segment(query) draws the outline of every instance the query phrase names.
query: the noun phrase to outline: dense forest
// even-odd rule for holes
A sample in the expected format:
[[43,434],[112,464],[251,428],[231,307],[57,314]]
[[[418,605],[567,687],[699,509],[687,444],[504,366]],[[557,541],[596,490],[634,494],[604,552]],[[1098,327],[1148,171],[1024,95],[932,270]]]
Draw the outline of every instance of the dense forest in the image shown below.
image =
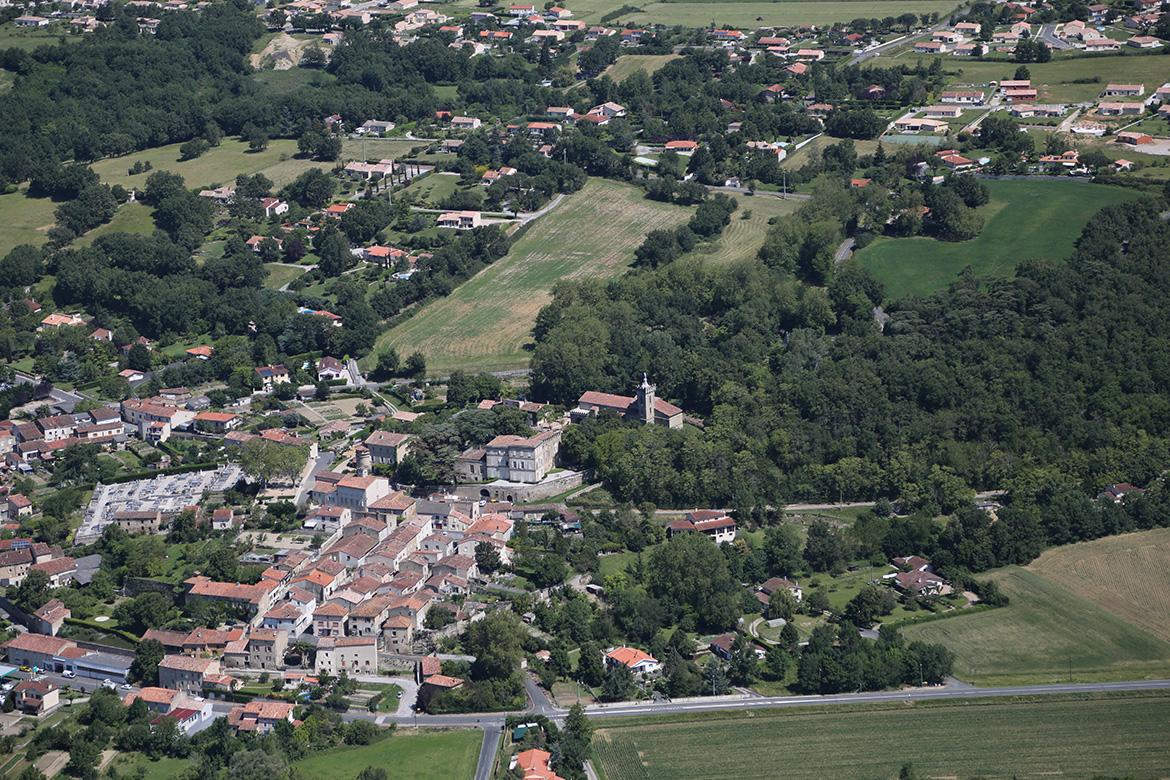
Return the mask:
[[[537,321],[532,387],[540,399],[571,404],[586,388],[627,393],[643,370],[657,382],[661,394],[706,420],[704,430],[630,427],[597,419],[566,434],[565,451],[576,465],[593,467],[620,498],[669,505],[752,506],[763,502],[812,497],[848,500],[890,497],[909,509],[954,510],[970,499],[972,489],[1074,484],[1090,496],[1112,481],[1146,484],[1160,473],[1170,453],[1170,404],[1164,392],[1170,377],[1170,326],[1160,311],[1170,289],[1165,247],[1170,229],[1159,216],[1160,202],[1104,209],[1086,227],[1068,263],[1024,261],[1013,279],[964,279],[930,298],[884,301],[881,287],[861,269],[846,265],[819,287],[801,283],[787,264],[751,264],[728,268],[670,265],[605,283],[563,284]],[[884,303],[888,321],[879,328],[872,311]],[[790,232],[790,219],[772,229]]]

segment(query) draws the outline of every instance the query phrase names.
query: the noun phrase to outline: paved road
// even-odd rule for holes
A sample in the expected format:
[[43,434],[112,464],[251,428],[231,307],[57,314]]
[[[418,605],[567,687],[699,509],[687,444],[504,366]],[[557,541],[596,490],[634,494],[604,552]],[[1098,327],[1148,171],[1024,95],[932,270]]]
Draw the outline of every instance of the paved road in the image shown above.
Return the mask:
[[485,726],[483,740],[480,751],[475,774],[475,780],[491,780],[503,729],[503,725],[502,721]]
[[[80,401],[85,400],[85,396],[79,393],[65,390],[55,386],[50,390],[49,398],[53,404],[58,405],[70,411]],[[14,371],[14,378],[16,383],[21,384],[31,384],[36,385],[41,383],[41,380],[33,376],[18,371]]]

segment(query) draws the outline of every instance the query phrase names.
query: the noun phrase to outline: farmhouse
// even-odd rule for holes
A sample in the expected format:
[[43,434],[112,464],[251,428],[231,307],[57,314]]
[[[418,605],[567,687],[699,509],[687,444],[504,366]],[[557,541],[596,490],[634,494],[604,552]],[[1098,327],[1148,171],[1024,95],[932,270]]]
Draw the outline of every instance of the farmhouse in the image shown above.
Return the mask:
[[1139,145],[1153,144],[1153,138],[1149,134],[1131,131],[1118,132],[1115,138],[1117,143],[1127,144],[1136,146]]
[[970,90],[968,91],[944,91],[940,96],[940,102],[946,104],[982,105],[985,98],[985,92],[978,90]]
[[920,132],[927,132],[931,133],[946,132],[949,128],[948,122],[934,119],[909,117],[911,118],[900,118],[894,122],[894,126],[895,130],[904,133],[912,134]]
[[1097,107],[1097,112],[1103,116],[1141,116],[1144,112],[1144,104],[1140,103],[1114,102],[1100,102]]
[[931,54],[940,54],[945,53],[949,50],[946,44],[942,42],[930,40],[931,41],[920,41],[914,44],[914,50],[916,53]]
[[374,432],[365,439],[364,443],[370,454],[372,463],[396,466],[407,455],[415,437],[409,434],[403,434],[380,430]]
[[1114,84],[1112,83],[1107,85],[1101,94],[1101,97],[1135,97],[1143,95],[1145,91],[1144,84]]
[[934,105],[925,108],[924,113],[926,117],[935,118],[943,118],[956,119],[961,117],[963,108],[957,105]]
[[672,428],[680,428],[683,424],[683,413],[682,409],[656,397],[656,387],[648,382],[646,375],[638,387],[636,397],[630,397],[594,391],[587,391],[581,396],[575,409],[569,414],[576,419],[606,411],[614,413],[624,418],[640,420],[644,424],[657,424]]
[[435,220],[438,227],[449,228],[461,230],[467,230],[479,227],[483,224],[481,212],[476,211],[460,211],[456,212],[446,212],[442,214]]
[[624,665],[633,672],[640,675],[652,675],[661,670],[661,665],[655,658],[641,650],[626,646],[612,648],[604,654],[604,660],[607,668]]
[[717,510],[696,510],[686,514],[683,519],[671,521],[667,527],[667,538],[683,533],[696,532],[703,533],[716,543],[730,543],[735,540],[737,527],[736,521],[725,513]]

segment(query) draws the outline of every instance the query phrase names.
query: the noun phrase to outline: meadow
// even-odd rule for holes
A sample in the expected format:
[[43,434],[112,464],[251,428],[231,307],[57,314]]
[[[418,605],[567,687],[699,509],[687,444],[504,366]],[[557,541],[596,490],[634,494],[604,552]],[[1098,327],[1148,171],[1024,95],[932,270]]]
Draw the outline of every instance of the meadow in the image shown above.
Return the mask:
[[417,199],[420,205],[437,207],[438,204],[459,189],[459,175],[451,173],[432,173],[414,180],[403,190],[403,194],[409,194]]
[[0,25],[0,49],[17,48],[25,50],[32,50],[40,46],[78,42],[82,40],[84,36],[80,34],[74,34],[66,25],[57,23],[44,28],[20,28],[13,24]]
[[1021,261],[1040,258],[1063,260],[1072,255],[1075,242],[1090,217],[1101,208],[1139,198],[1140,193],[1122,188],[1093,185],[1075,181],[1039,180],[997,180],[985,182],[991,192],[991,202],[979,209],[985,220],[984,230],[975,238],[964,242],[945,242],[926,237],[898,238],[879,238],[856,254],[857,260],[885,285],[887,295],[892,298],[927,294],[946,287],[969,265],[977,276],[1010,276]]
[[367,746],[334,749],[315,754],[293,764],[303,780],[333,780],[337,778],[353,778],[367,766],[387,767],[396,780],[465,780],[474,774],[483,732],[472,730],[435,731],[411,733],[400,731]]
[[14,247],[23,244],[42,245],[47,239],[47,232],[55,222],[54,212],[57,205],[47,198],[34,198],[26,197],[24,189],[0,195],[0,256],[7,254]]
[[528,363],[527,343],[538,311],[551,300],[552,285],[563,279],[605,278],[621,273],[633,259],[634,250],[651,229],[674,227],[689,218],[691,210],[647,200],[638,187],[592,178],[582,190],[568,196],[550,212],[531,224],[506,255],[446,296],[427,305],[414,316],[382,335],[366,363],[372,362],[378,352],[392,345],[402,356],[420,350],[426,357],[429,372],[439,374],[459,367],[469,371],[520,369]]
[[617,60],[606,69],[604,75],[608,76],[617,82],[621,82],[638,72],[643,72],[647,74],[652,74],[669,62],[682,56],[674,53],[663,55],[620,55]]
[[[1061,59],[1027,65],[1034,85],[1037,89],[1039,102],[1080,102],[1097,100],[1107,82],[1146,83],[1148,94],[1170,78],[1170,65],[1164,57],[1144,55],[1114,55]],[[952,87],[977,86],[1011,77],[1017,65],[1012,62],[957,62],[955,57],[942,56],[945,71],[956,73],[949,82]],[[930,57],[908,53],[905,57],[929,63]],[[1079,80],[1086,83],[1073,83]]]
[[74,246],[88,246],[100,236],[116,232],[134,233],[144,235],[151,235],[155,229],[152,209],[141,202],[121,204],[111,221],[92,230],[80,237],[74,242]]
[[[251,152],[244,141],[225,138],[220,144],[196,159],[180,161],[179,143],[153,148],[120,157],[103,159],[90,165],[105,183],[142,188],[151,172],[159,170],[170,171],[182,175],[188,187],[204,187],[233,182],[238,174],[264,173],[280,187],[288,183],[309,167],[331,168],[333,164],[294,159],[297,149],[295,141],[284,139],[272,140],[266,150]],[[138,161],[151,163],[153,170],[133,175],[128,170]]]
[[791,214],[801,205],[801,201],[760,195],[752,196],[735,194],[738,207],[731,217],[731,221],[716,240],[702,245],[682,259],[681,262],[703,261],[715,264],[727,264],[748,260],[754,260],[758,251],[763,244],[772,218]]
[[278,290],[282,287],[305,273],[305,269],[292,266],[282,263],[266,263],[264,266],[268,273],[263,283],[265,287]]
[[706,713],[702,717],[621,721],[615,725],[601,724],[594,736],[594,756],[603,780],[697,780],[711,778],[841,778],[897,777],[902,766],[911,762],[916,777],[1017,777],[1047,775],[1074,778],[1101,776],[1157,777],[1170,772],[1170,733],[1163,727],[1170,716],[1170,693],[1085,697],[1048,697],[813,707],[733,713]]
[[1164,677],[1170,673],[1170,633],[1167,628],[1167,571],[1170,566],[1170,531],[1156,530],[1051,549],[1027,567],[1007,567],[988,574],[1011,599],[1006,607],[905,627],[902,633],[909,639],[943,643],[956,653],[955,675],[978,685],[1065,682],[1071,677],[1076,682]]

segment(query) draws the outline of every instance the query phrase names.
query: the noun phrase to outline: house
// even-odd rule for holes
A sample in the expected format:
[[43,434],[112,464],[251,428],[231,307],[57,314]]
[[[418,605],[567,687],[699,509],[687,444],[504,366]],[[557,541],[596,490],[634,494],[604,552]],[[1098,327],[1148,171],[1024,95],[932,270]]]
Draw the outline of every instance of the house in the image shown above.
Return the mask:
[[933,596],[944,595],[950,591],[950,587],[946,580],[930,571],[913,571],[911,572],[899,572],[892,577],[896,588],[907,593],[918,596]]
[[604,653],[604,661],[608,669],[622,664],[636,674],[645,675],[655,674],[661,670],[662,666],[655,658],[641,650],[627,646],[623,646],[610,649]]
[[344,379],[348,385],[349,374],[339,359],[329,356],[324,356],[318,360],[316,370],[318,381],[331,382]]
[[224,604],[229,607],[238,609],[250,617],[266,612],[273,607],[276,588],[276,583],[263,581],[253,584],[213,581],[206,576],[196,575],[184,581],[188,588],[186,595],[188,601],[202,599]]
[[247,640],[247,667],[254,669],[258,668],[267,670],[280,669],[284,668],[284,657],[288,644],[288,633],[282,630],[265,628],[251,630]]
[[935,105],[929,106],[924,109],[924,113],[926,117],[940,119],[957,119],[961,117],[963,109],[960,105]]
[[1031,87],[1018,87],[1009,89],[1003,90],[1003,94],[1006,102],[1011,103],[1026,101],[1033,101],[1038,97],[1038,93],[1036,89]]
[[591,108],[588,113],[593,114],[598,114],[610,118],[623,117],[627,115],[627,109],[623,106],[614,102],[610,101]]
[[1100,97],[1135,97],[1143,95],[1145,91],[1144,84],[1119,84],[1109,83],[1102,92]]
[[38,330],[49,328],[57,329],[63,327],[79,327],[86,324],[85,320],[76,314],[52,313],[43,318],[41,322],[41,326]]
[[969,42],[956,45],[952,51],[952,56],[972,56],[976,57],[983,56],[986,52],[987,48],[983,43],[977,42]]
[[185,350],[187,356],[198,360],[207,361],[214,355],[214,348],[206,345],[201,345]]
[[318,675],[325,674],[338,675],[344,670],[352,676],[358,674],[378,674],[377,638],[372,637],[323,637],[318,641],[315,663],[315,671]]
[[53,598],[32,613],[33,620],[29,627],[31,631],[50,636],[57,636],[66,620],[71,617],[71,611],[58,599]]
[[726,633],[713,638],[709,643],[709,649],[713,655],[717,656],[729,662],[732,657],[736,634],[732,633]]
[[1097,107],[1097,112],[1103,116],[1141,116],[1144,112],[1145,107],[1143,103],[1111,102],[1100,102]]
[[239,427],[243,423],[243,418],[233,413],[209,411],[201,411],[194,416],[194,423],[197,430],[204,432],[222,434]]
[[241,514],[238,515],[232,507],[220,507],[213,510],[210,524],[212,529],[218,531],[230,530],[242,524],[245,517]]
[[14,25],[19,27],[34,28],[40,28],[48,26],[51,22],[48,18],[32,15],[24,15],[16,17],[13,21]]
[[281,364],[254,367],[254,374],[260,383],[264,392],[271,392],[276,384],[290,383],[291,379],[290,373],[286,367]]
[[1144,49],[1153,49],[1160,48],[1164,45],[1158,38],[1151,36],[1134,36],[1126,41],[1126,45],[1133,48]]
[[265,218],[270,218],[284,214],[288,212],[290,207],[287,202],[278,198],[268,197],[260,199],[260,205],[264,212]]
[[1116,51],[1120,49],[1120,43],[1109,38],[1086,38],[1083,43],[1083,50],[1088,53],[1097,52]]
[[348,201],[344,203],[335,203],[328,206],[321,212],[325,217],[338,219],[355,207],[354,203]]
[[943,165],[952,170],[959,171],[970,169],[976,166],[976,162],[957,154],[949,154],[939,158]]
[[1053,155],[1044,155],[1039,158],[1039,164],[1047,166],[1054,166],[1066,168],[1076,168],[1079,164],[1079,153],[1075,150],[1068,150],[1062,153]]
[[718,544],[734,542],[737,529],[737,525],[734,519],[722,512],[715,510],[696,510],[686,514],[683,519],[672,521],[667,527],[667,536],[670,538],[680,533],[693,532],[701,532]]
[[229,205],[234,199],[236,188],[230,184],[212,189],[206,189],[199,192],[199,196],[212,201],[218,205]]
[[16,706],[24,713],[38,716],[46,714],[54,710],[60,704],[59,697],[59,686],[48,680],[24,680],[16,684],[13,693]]
[[1107,486],[1105,490],[1096,497],[1100,500],[1106,500],[1116,503],[1122,503],[1131,496],[1139,496],[1145,492],[1145,490],[1129,483],[1118,483]]
[[1130,131],[1123,131],[1116,134],[1115,138],[1116,142],[1135,146],[1140,145],[1153,144],[1153,137],[1145,133]]
[[196,658],[184,655],[166,655],[159,664],[158,669],[160,686],[196,696],[201,693],[208,678],[218,676],[221,672],[220,660],[210,658]]
[[233,708],[227,716],[228,724],[240,732],[250,732],[263,735],[272,731],[278,723],[283,721],[294,725],[298,725],[293,716],[296,705],[292,703],[263,700],[255,700]]
[[451,127],[455,129],[466,130],[472,130],[480,128],[482,124],[480,118],[472,117],[456,116],[451,118],[450,123]]
[[577,407],[570,412],[571,416],[579,419],[604,412],[611,412],[628,419],[636,419],[645,424],[663,425],[669,428],[681,428],[684,421],[683,410],[676,406],[656,397],[656,387],[648,382],[645,374],[642,383],[638,386],[635,397],[630,397],[594,391],[586,391],[579,399]]
[[801,76],[808,72],[808,64],[801,62],[796,62],[787,66],[784,70],[791,75],[796,76]]
[[799,49],[793,57],[799,62],[813,62],[822,60],[825,56],[825,51],[818,49]]
[[759,592],[770,598],[773,593],[782,589],[787,590],[799,603],[803,598],[803,590],[796,582],[790,579],[782,577],[771,577],[759,586]]
[[968,22],[959,22],[954,25],[954,30],[962,35],[971,36],[975,36],[980,34],[982,30],[982,26],[980,23]]
[[13,493],[8,496],[6,501],[8,518],[28,517],[33,515],[34,511],[32,502],[25,495],[18,493]]
[[664,146],[665,151],[672,151],[680,155],[689,156],[693,154],[699,147],[698,142],[691,140],[674,140],[666,142]]
[[516,753],[508,772],[517,771],[523,780],[564,780],[551,769],[551,754],[547,751],[534,748]]
[[456,212],[446,212],[440,215],[436,220],[437,226],[443,228],[450,228],[460,230],[474,229],[483,225],[481,212],[475,211],[458,211]]
[[472,481],[487,480],[501,480],[509,482],[537,483],[544,479],[555,464],[555,460],[559,447],[561,432],[556,430],[542,432],[530,437],[508,435],[495,437],[483,447],[463,453],[457,463],[457,477],[462,476]]
[[385,465],[396,466],[406,457],[416,437],[410,434],[395,433],[388,431],[379,430],[374,432],[363,441],[370,454],[372,463]]
[[324,604],[313,611],[312,618],[314,634],[318,637],[340,637],[345,635],[345,625],[348,615],[348,610],[340,604]]
[[949,49],[946,43],[932,40],[917,41],[914,45],[914,52],[924,54],[941,54],[946,53]]
[[940,102],[946,104],[979,105],[983,104],[985,97],[985,92],[978,90],[969,90],[965,91],[945,91],[940,94]]
[[143,381],[145,378],[145,373],[141,371],[128,368],[118,372],[118,376],[132,384]]
[[386,133],[395,129],[396,125],[393,121],[375,120],[371,119],[366,121],[355,130],[355,134],[360,135],[365,135],[369,134],[376,135],[380,135]]

